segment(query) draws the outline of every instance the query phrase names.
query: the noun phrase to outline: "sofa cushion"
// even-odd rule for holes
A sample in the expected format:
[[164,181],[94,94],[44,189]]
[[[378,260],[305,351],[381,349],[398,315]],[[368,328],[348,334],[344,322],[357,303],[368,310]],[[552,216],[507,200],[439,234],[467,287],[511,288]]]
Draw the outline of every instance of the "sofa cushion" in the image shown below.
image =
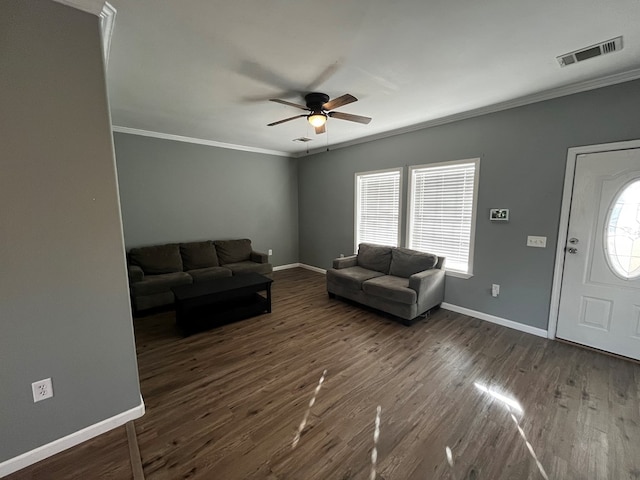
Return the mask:
[[173,287],[192,283],[193,281],[191,276],[184,272],[176,272],[172,273],[162,274],[146,276],[143,280],[130,285],[132,294],[135,296],[140,296],[149,295],[167,292]]
[[368,280],[363,283],[362,288],[365,293],[392,301],[411,305],[417,303],[417,295],[416,291],[408,287],[409,283],[408,278],[399,277],[390,275],[386,275]]
[[245,273],[253,272],[261,274],[268,274],[272,273],[272,265],[268,263],[259,263],[251,261],[244,261],[242,262],[238,262],[225,264],[224,267],[231,270],[234,275]]
[[339,269],[331,269],[327,270],[327,279],[345,288],[353,290],[362,290],[362,283],[372,278],[380,277],[384,275],[383,273],[363,268],[358,266]]
[[219,278],[228,277],[232,276],[232,272],[227,268],[216,266],[212,267],[190,270],[187,273],[192,276],[194,283],[204,282],[213,279]]
[[364,243],[360,243],[358,250],[357,257],[358,266],[369,270],[373,270],[384,274],[388,274],[392,257],[392,247]]
[[132,248],[129,253],[130,263],[141,267],[146,275],[153,275],[170,273],[183,271],[183,266],[178,243],[136,248]]
[[251,240],[247,239],[239,239],[237,240],[233,240],[215,241],[214,243],[220,263],[224,266],[224,264],[240,262],[250,260],[251,250],[252,252]]
[[394,276],[407,278],[414,274],[422,271],[431,269],[436,265],[438,258],[436,255],[403,248],[394,248],[392,251],[392,259],[389,273]]
[[204,241],[202,242],[193,242],[180,244],[180,253],[182,257],[183,265],[185,271],[200,269],[211,267],[218,267],[219,265],[215,247],[212,241]]

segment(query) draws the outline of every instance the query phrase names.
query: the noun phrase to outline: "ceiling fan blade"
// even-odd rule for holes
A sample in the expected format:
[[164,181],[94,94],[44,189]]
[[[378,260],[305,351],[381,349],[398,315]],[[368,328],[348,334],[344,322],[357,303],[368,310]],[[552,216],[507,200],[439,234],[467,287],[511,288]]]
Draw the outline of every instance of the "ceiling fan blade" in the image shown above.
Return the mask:
[[306,87],[306,91],[311,92],[316,91],[318,87],[326,82],[329,78],[333,76],[342,65],[345,59],[341,58],[326,68],[310,83]]
[[281,124],[298,118],[306,117],[308,115],[303,114],[288,118],[278,121],[269,124],[266,126],[273,126]]
[[299,104],[297,104],[283,100],[277,99],[269,99],[270,101],[286,105],[298,108],[305,110],[309,110],[307,107]]
[[369,117],[362,116],[351,114],[340,112],[329,112],[328,114],[330,117],[359,123],[364,124],[369,124],[372,119]]
[[321,125],[323,126],[315,127],[315,133],[318,134],[322,134],[326,132],[325,125]]
[[323,105],[323,110],[332,110],[340,107],[357,101],[357,98],[349,94],[345,94],[341,96],[329,101]]

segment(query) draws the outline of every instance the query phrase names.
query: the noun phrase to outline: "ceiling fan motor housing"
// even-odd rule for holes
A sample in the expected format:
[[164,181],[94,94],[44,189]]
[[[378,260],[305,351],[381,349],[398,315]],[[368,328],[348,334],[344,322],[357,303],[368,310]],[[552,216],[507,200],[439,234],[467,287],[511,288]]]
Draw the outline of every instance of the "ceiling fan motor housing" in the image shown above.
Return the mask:
[[313,112],[321,113],[323,110],[323,105],[329,101],[329,96],[323,93],[313,92],[305,95],[305,99],[307,108]]

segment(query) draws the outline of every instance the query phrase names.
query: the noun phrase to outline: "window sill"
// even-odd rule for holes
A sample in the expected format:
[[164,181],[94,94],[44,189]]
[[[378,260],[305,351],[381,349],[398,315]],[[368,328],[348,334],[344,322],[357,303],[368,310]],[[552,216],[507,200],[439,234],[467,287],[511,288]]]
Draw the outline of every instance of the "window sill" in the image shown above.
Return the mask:
[[473,277],[473,274],[465,273],[457,271],[454,271],[446,270],[446,275],[448,276],[465,279],[469,279],[469,278]]

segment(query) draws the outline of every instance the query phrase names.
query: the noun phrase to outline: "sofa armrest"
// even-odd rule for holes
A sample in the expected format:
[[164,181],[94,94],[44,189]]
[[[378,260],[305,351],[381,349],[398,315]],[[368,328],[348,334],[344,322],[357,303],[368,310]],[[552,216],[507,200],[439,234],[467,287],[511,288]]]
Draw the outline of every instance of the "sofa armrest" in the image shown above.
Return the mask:
[[264,264],[268,263],[268,255],[264,253],[253,251],[252,251],[250,255],[250,260],[254,262]]
[[413,289],[417,293],[418,301],[426,296],[432,296],[441,298],[437,303],[441,303],[444,298],[444,294],[445,270],[435,269],[426,270],[409,276],[409,288]]
[[141,267],[134,265],[127,265],[129,282],[132,283],[138,282],[143,280],[144,278],[144,273]]
[[350,256],[333,259],[333,268],[338,269],[347,268],[357,266],[357,255]]

